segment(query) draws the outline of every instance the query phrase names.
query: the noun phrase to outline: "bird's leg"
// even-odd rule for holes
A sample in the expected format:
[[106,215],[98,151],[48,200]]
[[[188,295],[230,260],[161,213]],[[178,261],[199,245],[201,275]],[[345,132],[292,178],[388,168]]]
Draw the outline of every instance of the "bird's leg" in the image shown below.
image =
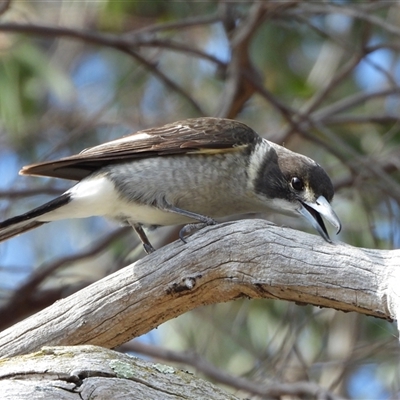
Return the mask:
[[180,230],[179,234],[179,238],[185,243],[186,243],[185,237],[193,233],[194,231],[199,230],[207,226],[218,224],[215,220],[210,217],[199,214],[182,209],[168,204],[163,204],[162,210],[169,212],[178,214],[198,221],[200,222],[196,223],[191,223],[186,225]]
[[152,246],[147,236],[142,227],[141,224],[128,222],[130,223],[130,224],[136,232],[143,245],[144,249],[147,254],[152,254],[155,250],[153,246]]

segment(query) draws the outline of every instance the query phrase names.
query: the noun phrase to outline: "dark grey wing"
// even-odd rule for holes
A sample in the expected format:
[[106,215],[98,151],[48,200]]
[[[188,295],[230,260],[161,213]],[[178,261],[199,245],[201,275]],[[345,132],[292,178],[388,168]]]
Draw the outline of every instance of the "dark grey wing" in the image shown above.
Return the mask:
[[246,125],[237,121],[219,118],[195,118],[168,124],[161,127],[148,129],[93,147],[84,150],[79,154],[63,158],[59,160],[39,163],[23,167],[19,174],[26,175],[35,175],[53,177],[74,180],[81,180],[93,172],[108,164],[124,162],[133,159],[176,154],[201,154],[234,151],[247,146],[252,146],[261,139],[253,130]]

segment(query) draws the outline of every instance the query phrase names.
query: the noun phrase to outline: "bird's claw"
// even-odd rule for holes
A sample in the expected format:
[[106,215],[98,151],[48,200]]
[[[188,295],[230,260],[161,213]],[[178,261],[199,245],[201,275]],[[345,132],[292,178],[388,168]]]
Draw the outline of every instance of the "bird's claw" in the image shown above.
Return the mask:
[[211,218],[207,218],[204,222],[192,223],[185,225],[179,232],[179,237],[182,242],[186,244],[187,242],[185,238],[186,237],[191,235],[196,231],[203,229],[204,227],[217,224],[215,220]]

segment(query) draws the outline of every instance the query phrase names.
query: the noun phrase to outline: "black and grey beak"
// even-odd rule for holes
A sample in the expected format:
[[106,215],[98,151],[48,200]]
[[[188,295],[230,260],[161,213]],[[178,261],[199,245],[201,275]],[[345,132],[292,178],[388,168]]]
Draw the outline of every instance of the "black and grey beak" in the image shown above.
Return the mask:
[[300,202],[300,207],[298,210],[299,213],[304,216],[319,233],[327,242],[332,243],[327,232],[325,225],[321,216],[322,216],[329,222],[337,229],[337,235],[341,229],[341,223],[339,219],[329,203],[324,196],[319,196],[315,202]]

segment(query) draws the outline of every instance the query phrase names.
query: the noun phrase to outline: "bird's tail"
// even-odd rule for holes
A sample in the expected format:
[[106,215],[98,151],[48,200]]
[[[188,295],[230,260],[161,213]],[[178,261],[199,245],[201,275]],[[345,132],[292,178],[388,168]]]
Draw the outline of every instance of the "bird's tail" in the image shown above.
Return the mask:
[[40,221],[37,219],[45,214],[54,210],[69,203],[71,199],[71,196],[68,192],[63,194],[55,199],[36,208],[24,214],[11,218],[0,223],[0,242],[8,239],[15,236],[27,231],[35,228],[47,222],[44,221]]

